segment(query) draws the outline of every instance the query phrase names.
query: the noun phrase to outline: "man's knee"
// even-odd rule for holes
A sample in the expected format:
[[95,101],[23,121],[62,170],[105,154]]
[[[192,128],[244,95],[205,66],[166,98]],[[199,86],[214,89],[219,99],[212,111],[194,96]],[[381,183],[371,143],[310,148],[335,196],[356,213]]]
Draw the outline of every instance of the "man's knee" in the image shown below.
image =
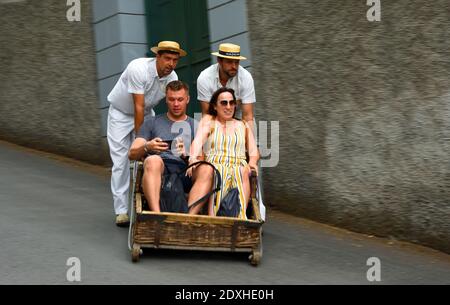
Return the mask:
[[163,161],[161,157],[156,155],[152,155],[152,156],[147,157],[144,162],[144,175],[145,173],[154,172],[158,172],[162,173],[163,169],[164,169],[164,165]]

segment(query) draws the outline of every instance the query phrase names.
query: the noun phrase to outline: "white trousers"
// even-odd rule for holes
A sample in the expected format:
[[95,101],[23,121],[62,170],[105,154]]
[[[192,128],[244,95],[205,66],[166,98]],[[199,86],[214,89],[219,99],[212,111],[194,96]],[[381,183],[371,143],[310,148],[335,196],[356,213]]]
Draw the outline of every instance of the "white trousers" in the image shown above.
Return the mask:
[[131,144],[134,139],[134,115],[125,114],[117,109],[110,105],[107,123],[107,138],[109,146],[111,159],[113,163],[111,179],[111,189],[113,198],[115,214],[125,214],[128,210],[128,203],[130,176],[130,163],[128,158],[128,154]]

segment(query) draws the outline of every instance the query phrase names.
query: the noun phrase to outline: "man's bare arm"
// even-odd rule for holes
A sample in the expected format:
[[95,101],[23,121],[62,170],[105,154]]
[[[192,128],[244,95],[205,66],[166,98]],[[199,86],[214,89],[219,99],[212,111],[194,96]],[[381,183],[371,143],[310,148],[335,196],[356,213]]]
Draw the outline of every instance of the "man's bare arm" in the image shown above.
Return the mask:
[[144,107],[145,109],[144,95],[142,94],[133,94],[134,108],[134,113],[135,133],[137,134],[140,128],[144,121]]
[[201,106],[202,114],[202,116],[206,114],[208,114],[209,104],[208,102],[204,101],[199,101]]
[[168,144],[158,137],[154,138],[154,139],[147,141],[143,138],[136,138],[132,144],[128,154],[129,160],[141,160],[147,153],[152,152],[160,153],[169,149]]
[[247,123],[250,127],[254,135],[255,131],[255,128],[253,120],[254,120],[254,115],[253,111],[254,111],[253,103],[250,103],[246,104],[241,104],[242,116],[242,120]]
[[130,160],[141,160],[144,155],[145,155],[144,146],[147,142],[144,138],[136,138],[132,144],[130,149],[129,152],[128,156]]

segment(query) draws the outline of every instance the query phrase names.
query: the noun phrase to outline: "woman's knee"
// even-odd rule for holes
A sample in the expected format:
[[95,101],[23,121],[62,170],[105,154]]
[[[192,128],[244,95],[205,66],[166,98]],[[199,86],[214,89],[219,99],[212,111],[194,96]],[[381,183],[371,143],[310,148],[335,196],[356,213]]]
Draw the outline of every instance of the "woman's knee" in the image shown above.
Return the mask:
[[202,164],[203,165],[199,165],[197,169],[194,171],[196,171],[195,175],[197,179],[208,180],[214,179],[213,178],[213,173],[214,175],[213,169],[212,167],[208,165]]

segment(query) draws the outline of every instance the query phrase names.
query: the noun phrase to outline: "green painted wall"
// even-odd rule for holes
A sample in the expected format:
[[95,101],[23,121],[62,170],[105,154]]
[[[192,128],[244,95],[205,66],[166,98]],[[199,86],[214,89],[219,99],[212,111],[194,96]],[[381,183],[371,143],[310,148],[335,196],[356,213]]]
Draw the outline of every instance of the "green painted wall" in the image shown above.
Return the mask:
[[[197,101],[196,80],[201,71],[210,65],[210,47],[206,0],[146,0],[146,10],[149,39],[149,46],[155,46],[159,41],[166,40],[171,40],[179,42],[182,48],[187,51],[188,55],[180,60],[176,70],[179,79],[188,83],[190,87],[190,91],[191,101],[188,108],[188,114],[193,116],[194,112],[202,112]],[[165,103],[160,103],[155,110],[159,113],[166,111]]]

